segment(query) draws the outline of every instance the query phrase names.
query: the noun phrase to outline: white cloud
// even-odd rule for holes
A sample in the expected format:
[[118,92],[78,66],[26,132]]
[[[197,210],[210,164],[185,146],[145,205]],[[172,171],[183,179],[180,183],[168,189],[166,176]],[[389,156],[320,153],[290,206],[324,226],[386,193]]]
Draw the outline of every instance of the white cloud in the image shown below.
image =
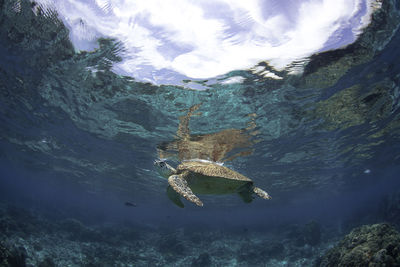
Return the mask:
[[[116,38],[124,44],[126,51],[126,59],[115,68],[140,80],[159,80],[161,73],[169,72],[184,75],[190,78],[209,78],[219,76],[233,70],[250,68],[262,61],[267,61],[276,69],[281,70],[293,62],[322,50],[330,38],[343,27],[349,27],[355,34],[369,22],[373,0],[306,0],[297,2],[282,0],[279,7],[271,0],[205,0],[201,1],[191,0],[56,0],[38,0],[47,6],[56,7],[62,18],[71,30],[71,38],[77,49],[90,49],[94,47],[95,41],[100,36]],[[350,21],[356,21],[353,16],[359,16],[358,23],[351,25]],[[353,41],[354,37],[350,38],[347,42]]]

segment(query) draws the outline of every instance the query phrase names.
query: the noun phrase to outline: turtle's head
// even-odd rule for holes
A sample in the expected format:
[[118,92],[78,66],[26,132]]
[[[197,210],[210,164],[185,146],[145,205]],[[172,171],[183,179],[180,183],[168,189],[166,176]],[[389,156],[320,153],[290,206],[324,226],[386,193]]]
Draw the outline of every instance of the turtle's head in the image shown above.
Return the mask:
[[167,178],[171,175],[175,173],[176,173],[176,171],[173,167],[166,163],[167,162],[163,159],[158,159],[154,161],[154,165],[156,169],[161,176],[165,178]]

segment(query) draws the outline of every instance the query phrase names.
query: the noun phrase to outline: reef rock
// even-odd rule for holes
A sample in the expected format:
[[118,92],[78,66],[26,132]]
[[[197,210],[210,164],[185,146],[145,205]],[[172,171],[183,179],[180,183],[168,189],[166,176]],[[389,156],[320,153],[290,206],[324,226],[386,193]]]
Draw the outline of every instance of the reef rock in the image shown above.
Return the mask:
[[333,248],[328,251],[322,258],[317,266],[329,267],[330,266],[368,266],[372,267],[385,266],[400,266],[400,233],[387,223],[381,223],[383,224],[366,225],[355,229],[349,234]]

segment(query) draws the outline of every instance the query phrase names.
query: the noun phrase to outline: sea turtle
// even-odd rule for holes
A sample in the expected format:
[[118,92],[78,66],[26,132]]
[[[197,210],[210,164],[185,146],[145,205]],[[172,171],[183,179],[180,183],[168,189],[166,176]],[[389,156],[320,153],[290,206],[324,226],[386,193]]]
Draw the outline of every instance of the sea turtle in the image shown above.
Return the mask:
[[202,201],[194,194],[225,194],[238,193],[245,203],[251,202],[253,193],[264,199],[269,199],[271,198],[267,192],[253,185],[253,181],[247,177],[220,164],[205,160],[192,160],[184,161],[175,169],[163,159],[153,161],[158,171],[163,177],[168,179],[169,185],[167,189],[167,194],[170,200],[183,209],[184,205],[180,199],[180,195],[199,206],[203,206]]

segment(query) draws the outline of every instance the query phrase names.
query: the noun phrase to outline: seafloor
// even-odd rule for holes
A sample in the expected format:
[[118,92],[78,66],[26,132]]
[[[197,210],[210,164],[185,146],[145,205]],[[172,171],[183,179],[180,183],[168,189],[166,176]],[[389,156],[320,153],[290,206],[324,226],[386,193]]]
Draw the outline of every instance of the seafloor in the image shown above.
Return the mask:
[[[57,217],[49,218],[49,211],[30,210],[8,204],[0,204],[0,266],[165,266],[400,266],[400,235],[397,231],[400,221],[400,193],[382,201],[378,213],[365,215],[364,220],[374,222],[363,226],[357,225],[356,222],[364,219],[359,218],[332,225],[321,225],[316,221],[311,221],[305,224],[286,224],[268,229],[239,227],[233,228],[216,228],[194,225],[174,228],[121,222],[109,224],[85,224],[75,218]],[[377,223],[379,219],[392,223]]]
[[50,221],[31,211],[20,209],[10,206],[1,205],[1,220],[2,236],[0,260],[3,266],[265,266],[301,266],[314,262],[335,240],[326,236],[329,232],[322,231],[316,221],[305,225],[290,225],[268,232],[250,231],[245,228],[234,231],[189,228],[185,227],[172,230],[148,227],[131,224],[95,225],[86,225],[75,219],[67,218],[54,221]]

